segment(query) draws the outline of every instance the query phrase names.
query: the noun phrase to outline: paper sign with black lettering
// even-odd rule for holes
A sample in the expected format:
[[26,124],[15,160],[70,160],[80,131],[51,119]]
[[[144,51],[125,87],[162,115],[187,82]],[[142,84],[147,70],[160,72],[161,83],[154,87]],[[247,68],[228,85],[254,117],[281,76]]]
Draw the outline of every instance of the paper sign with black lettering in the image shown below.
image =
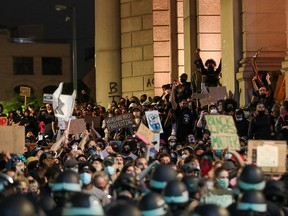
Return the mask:
[[233,119],[232,116],[224,115],[206,115],[205,117],[207,124],[209,131],[210,129],[211,135],[211,141],[213,149],[225,149],[227,148],[236,150],[240,150],[240,147],[239,138],[237,134],[237,130]]
[[126,113],[124,114],[111,117],[105,119],[106,124],[109,131],[115,131],[116,129],[128,127],[134,124],[133,119],[133,117],[131,113]]

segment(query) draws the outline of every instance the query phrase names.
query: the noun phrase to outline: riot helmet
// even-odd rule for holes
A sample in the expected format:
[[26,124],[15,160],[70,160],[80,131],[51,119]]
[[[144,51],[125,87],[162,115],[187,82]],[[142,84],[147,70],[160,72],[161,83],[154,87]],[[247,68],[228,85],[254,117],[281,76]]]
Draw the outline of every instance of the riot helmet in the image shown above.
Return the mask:
[[240,173],[240,177],[239,175],[237,182],[238,186],[241,190],[247,191],[245,190],[263,190],[265,186],[265,182],[264,175],[261,169],[257,166],[251,164],[244,166],[244,167]]
[[177,179],[177,173],[174,168],[170,165],[166,165],[162,164],[155,168],[155,169],[151,176],[150,181],[150,186],[152,190],[157,192],[158,191],[164,189],[169,181]]
[[267,204],[264,195],[261,191],[257,190],[249,190],[241,193],[237,202],[237,211],[242,212],[253,212],[266,213],[267,211]]
[[82,182],[81,182],[79,174],[71,170],[68,170],[63,172],[57,177],[55,182],[51,184],[52,189],[54,198],[57,204],[62,204],[62,205],[76,192],[80,192],[82,189]]
[[148,216],[152,215],[157,216],[166,216],[171,214],[169,208],[169,207],[162,196],[159,194],[154,192],[150,192],[150,193],[145,194],[141,199],[139,203],[139,207],[142,216]]
[[74,216],[78,215],[85,216],[102,216],[104,215],[104,211],[102,206],[98,199],[94,196],[89,194],[81,193],[77,193],[68,201],[62,209],[62,216]]

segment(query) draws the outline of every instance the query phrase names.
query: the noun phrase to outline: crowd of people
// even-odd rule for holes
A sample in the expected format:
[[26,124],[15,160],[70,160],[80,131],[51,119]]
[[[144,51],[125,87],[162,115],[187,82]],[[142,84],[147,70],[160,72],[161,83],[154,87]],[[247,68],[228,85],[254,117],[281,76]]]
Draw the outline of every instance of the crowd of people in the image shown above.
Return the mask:
[[[112,101],[108,108],[92,102],[84,90],[75,104],[72,118],[77,119],[87,116],[97,116],[101,121],[97,127],[93,122],[86,125],[86,130],[78,134],[71,134],[66,124],[54,115],[53,106],[49,103],[37,110],[29,104],[25,110],[12,111],[7,115],[8,125],[21,125],[25,127],[26,141],[25,151],[22,155],[3,151],[0,160],[0,211],[2,216],[15,215],[23,216],[50,215],[99,215],[116,216],[197,215],[205,216],[250,215],[288,215],[287,208],[288,204],[287,199],[288,178],[286,172],[278,175],[264,174],[260,167],[247,163],[248,139],[263,140],[288,140],[288,101],[275,102],[273,98],[273,90],[268,72],[263,78],[261,86],[256,82],[259,78],[253,77],[254,94],[249,106],[241,109],[233,98],[222,99],[203,107],[192,94],[209,94],[209,87],[220,87],[221,63],[216,69],[216,62],[211,58],[203,64],[198,49],[195,63],[197,70],[193,73],[189,83],[187,74],[181,74],[180,79],[170,84],[163,85],[163,94],[152,98],[145,95],[122,98],[117,101]],[[213,149],[210,132],[204,115],[229,115],[233,117],[239,138],[240,148],[236,150],[228,149]],[[161,128],[159,152],[155,148],[154,143],[144,143],[135,133],[141,123],[148,126],[145,111],[158,110],[161,123]],[[109,131],[106,119],[125,113],[132,113],[134,124],[124,128],[119,128],[115,131]],[[3,106],[0,104],[0,117],[4,117]]]

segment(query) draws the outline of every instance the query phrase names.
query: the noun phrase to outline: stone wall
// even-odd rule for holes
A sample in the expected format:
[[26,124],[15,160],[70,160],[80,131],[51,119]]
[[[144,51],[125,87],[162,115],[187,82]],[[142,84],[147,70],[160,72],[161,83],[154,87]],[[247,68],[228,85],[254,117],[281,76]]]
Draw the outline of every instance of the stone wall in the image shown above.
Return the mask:
[[150,96],[154,96],[154,65],[153,59],[154,55],[153,48],[153,29],[152,0],[121,0],[121,16],[121,60],[122,82],[122,96],[128,96],[130,97],[134,95],[139,97],[142,94],[146,94]]

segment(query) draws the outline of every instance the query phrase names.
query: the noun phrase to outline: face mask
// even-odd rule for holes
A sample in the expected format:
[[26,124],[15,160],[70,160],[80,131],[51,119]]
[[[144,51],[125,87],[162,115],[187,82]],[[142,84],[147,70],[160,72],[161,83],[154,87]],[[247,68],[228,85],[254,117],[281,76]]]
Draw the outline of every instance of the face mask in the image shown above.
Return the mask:
[[226,111],[227,109],[227,112],[232,112],[233,111],[233,107],[227,107]]
[[208,71],[210,72],[214,72],[214,67],[211,65],[208,66]]
[[210,112],[210,114],[217,114],[217,110],[216,109],[212,109]]
[[131,151],[129,148],[129,150],[123,149],[122,152],[127,155],[129,155]]
[[229,179],[227,178],[223,179],[217,179],[217,182],[219,186],[223,189],[227,189],[229,185]]
[[176,142],[169,142],[170,146],[174,147],[172,146],[176,145]]
[[91,181],[92,177],[93,176],[89,173],[84,172],[86,173],[82,173],[80,174],[80,178],[82,181],[83,185],[88,185]]
[[236,121],[242,121],[243,120],[242,116],[241,118],[236,118]]
[[180,79],[181,84],[182,83],[185,83],[186,81],[186,79]]
[[231,158],[233,156],[229,153],[226,153],[224,156],[225,160],[227,160]]
[[104,172],[111,176],[113,175],[115,171],[114,167],[110,166],[108,166],[104,168]]
[[258,111],[259,116],[260,115],[264,115],[265,113],[265,111]]
[[215,150],[215,154],[218,156],[221,156],[222,154],[222,150]]
[[188,155],[184,154],[180,157],[182,157],[182,159],[184,159],[188,157]]

